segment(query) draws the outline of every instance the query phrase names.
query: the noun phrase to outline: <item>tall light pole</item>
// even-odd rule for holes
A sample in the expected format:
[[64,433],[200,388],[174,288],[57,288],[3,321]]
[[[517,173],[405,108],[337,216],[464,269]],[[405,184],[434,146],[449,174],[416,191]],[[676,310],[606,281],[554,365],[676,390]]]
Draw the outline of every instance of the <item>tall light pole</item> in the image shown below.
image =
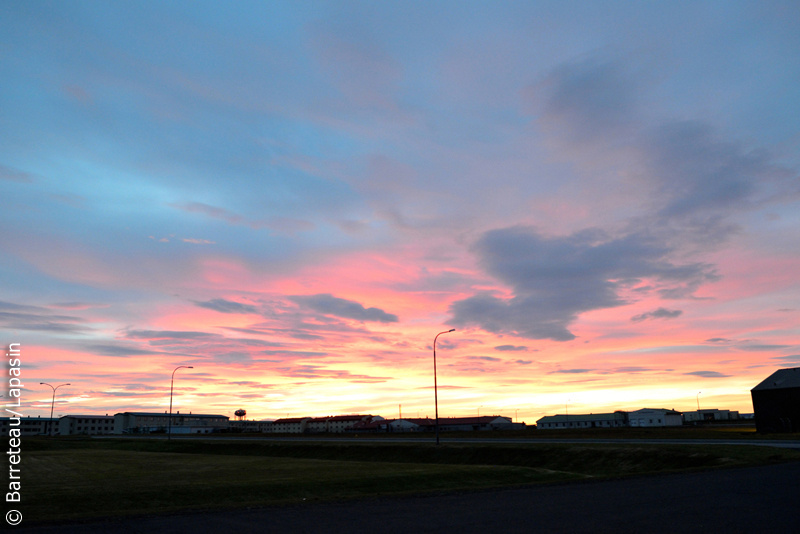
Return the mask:
[[518,409],[515,409],[515,422],[518,422]]
[[180,366],[175,368],[172,374],[170,396],[170,403],[168,425],[168,440],[171,440],[172,404],[174,379],[174,375],[177,370],[181,368],[187,368],[192,369],[192,366]]
[[72,385],[68,383],[64,384],[61,384],[55,387],[50,384],[46,383],[40,383],[40,385],[47,385],[53,389],[53,395],[51,405],[50,428],[50,435],[53,436],[53,418],[54,402],[56,391],[59,387]]
[[441,332],[435,336],[433,347],[434,375],[435,403],[435,418],[436,444],[439,445],[440,444],[439,435],[439,428],[438,405],[438,391],[437,386],[436,363],[436,343],[439,335],[454,332],[455,328],[444,332]]
[[483,406],[484,405],[480,405],[478,408],[478,416],[480,419],[480,410]]
[[[697,400],[697,405],[698,413],[700,409],[699,402],[699,394],[703,392],[700,392],[702,391],[698,392],[696,396]],[[699,414],[698,415],[699,417]]]
[[568,416],[569,418],[568,411],[568,404],[571,400],[572,399],[568,399],[567,403],[565,403],[566,418],[566,422],[565,424],[568,428],[568,423],[569,421]]

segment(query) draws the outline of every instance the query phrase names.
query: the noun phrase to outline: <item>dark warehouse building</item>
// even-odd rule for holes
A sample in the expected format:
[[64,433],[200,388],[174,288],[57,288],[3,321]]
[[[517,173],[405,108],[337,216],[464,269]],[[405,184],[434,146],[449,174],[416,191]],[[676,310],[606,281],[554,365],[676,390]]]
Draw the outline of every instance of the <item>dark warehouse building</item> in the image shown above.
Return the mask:
[[759,432],[800,432],[800,367],[796,368],[782,369],[775,372],[751,390],[757,430]]

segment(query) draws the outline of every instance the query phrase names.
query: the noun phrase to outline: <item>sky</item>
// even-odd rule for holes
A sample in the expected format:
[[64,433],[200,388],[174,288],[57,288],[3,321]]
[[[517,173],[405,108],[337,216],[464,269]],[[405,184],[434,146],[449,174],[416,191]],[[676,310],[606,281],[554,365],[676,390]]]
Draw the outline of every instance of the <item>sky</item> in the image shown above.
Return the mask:
[[437,334],[436,358],[440,416],[505,415],[530,424],[543,415],[652,408],[753,410],[749,390],[775,370],[800,364],[800,3],[787,2],[469,2],[66,2],[0,2],[0,336],[21,346],[23,415],[48,416],[56,384],[55,415],[168,410],[171,374],[175,372],[174,410],[231,415],[241,407],[254,419],[365,413],[387,417],[434,417],[433,342]]

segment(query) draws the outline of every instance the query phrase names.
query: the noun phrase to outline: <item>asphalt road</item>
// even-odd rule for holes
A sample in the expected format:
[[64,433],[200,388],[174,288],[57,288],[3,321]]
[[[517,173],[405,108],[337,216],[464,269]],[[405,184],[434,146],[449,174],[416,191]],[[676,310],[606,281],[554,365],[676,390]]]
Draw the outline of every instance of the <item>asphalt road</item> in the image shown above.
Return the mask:
[[[554,438],[494,438],[441,438],[440,443],[445,444],[468,444],[482,443],[505,444],[658,444],[685,445],[744,445],[783,448],[800,449],[800,440],[770,440],[748,439],[729,440],[717,439],[609,439],[575,438],[570,439]],[[220,437],[208,438],[209,441],[263,441],[286,442],[319,442],[342,443],[432,443],[435,439],[431,437],[419,438],[415,437],[401,438],[370,438],[366,437],[356,438],[333,438],[305,436],[296,438],[290,437]],[[165,436],[92,436],[93,439],[167,439]],[[188,439],[192,440],[203,439],[195,437],[179,437],[173,436],[172,440]]]
[[800,531],[800,462],[759,467],[541,486],[513,489],[403,498],[392,498],[226,512],[198,513],[132,518],[116,522],[15,529],[21,532],[43,534],[84,534],[101,532],[107,534],[155,533],[160,534],[250,533],[313,534],[367,532],[371,534],[446,533],[470,534],[541,533],[637,533],[646,534],[701,533],[748,533],[793,534]]

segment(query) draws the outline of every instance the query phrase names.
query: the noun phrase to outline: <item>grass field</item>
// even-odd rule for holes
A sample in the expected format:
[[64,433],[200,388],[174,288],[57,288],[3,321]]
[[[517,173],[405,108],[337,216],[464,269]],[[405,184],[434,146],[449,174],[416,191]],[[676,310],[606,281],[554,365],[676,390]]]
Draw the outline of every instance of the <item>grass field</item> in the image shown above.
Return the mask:
[[446,445],[379,443],[318,443],[194,440],[111,439],[28,439],[24,441],[22,511],[27,523],[158,513],[194,509],[218,509],[429,492],[465,490],[606,477],[761,464],[782,461],[800,460],[800,452],[741,446],[625,445],[571,445],[549,444],[521,445]]

